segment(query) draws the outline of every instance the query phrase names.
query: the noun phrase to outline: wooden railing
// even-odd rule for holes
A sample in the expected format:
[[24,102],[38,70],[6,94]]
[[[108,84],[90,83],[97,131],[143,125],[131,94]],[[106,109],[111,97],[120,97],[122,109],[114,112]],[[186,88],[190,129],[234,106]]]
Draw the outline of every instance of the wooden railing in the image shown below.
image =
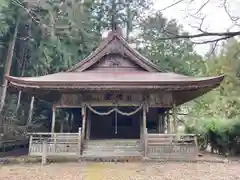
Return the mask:
[[197,137],[193,134],[181,134],[183,135],[175,134],[147,134],[145,137],[145,155],[147,158],[154,159],[158,159],[171,160],[169,159],[176,160],[193,160],[197,158],[198,152]]
[[32,156],[42,156],[44,151],[46,151],[47,155],[50,156],[76,156],[80,156],[81,148],[81,128],[80,128],[78,133],[32,133],[28,135],[30,135],[29,150],[29,155]]
[[[198,153],[197,137],[193,134],[146,134],[144,140],[145,145],[138,148],[133,148],[134,152],[140,149],[139,153],[144,152],[143,156],[150,159],[176,160],[196,160]],[[42,156],[45,160],[47,156],[73,156],[80,157],[82,152],[81,141],[81,129],[79,129],[79,133],[34,133],[30,134],[29,151],[29,156]],[[88,152],[89,148],[98,148],[95,146],[86,146],[85,152]],[[128,146],[124,142],[124,146]]]

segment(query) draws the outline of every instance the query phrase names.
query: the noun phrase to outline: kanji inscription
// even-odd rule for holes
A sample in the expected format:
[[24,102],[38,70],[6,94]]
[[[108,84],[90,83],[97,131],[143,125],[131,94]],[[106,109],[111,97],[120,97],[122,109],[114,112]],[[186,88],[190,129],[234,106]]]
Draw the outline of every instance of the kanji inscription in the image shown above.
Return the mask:
[[86,93],[78,94],[63,94],[61,97],[61,98],[57,104],[57,106],[66,106],[64,107],[71,106],[81,106],[82,103],[95,103],[93,102],[102,103],[110,103],[114,104],[119,103],[117,104],[126,103],[135,103],[139,104],[143,102],[143,97],[141,93],[118,93],[108,92],[96,93],[92,93],[84,92]]
[[167,92],[161,92],[157,93],[154,93],[150,94],[149,99],[148,98],[149,104],[150,106],[161,107],[168,107],[172,106],[173,101],[172,94],[173,93]]

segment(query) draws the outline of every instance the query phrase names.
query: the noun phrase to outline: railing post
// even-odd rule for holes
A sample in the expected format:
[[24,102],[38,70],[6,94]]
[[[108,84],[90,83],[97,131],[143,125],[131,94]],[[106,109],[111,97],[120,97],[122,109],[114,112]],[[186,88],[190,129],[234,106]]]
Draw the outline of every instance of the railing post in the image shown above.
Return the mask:
[[[54,137],[53,138],[54,146],[54,152],[52,153],[56,153],[56,147],[57,141],[56,143],[57,139],[56,133],[54,133],[52,137],[52,134],[50,138]],[[52,144],[52,139],[51,142]]]
[[81,144],[82,146],[81,139],[81,133],[82,135],[81,131],[81,127],[80,126],[78,133],[78,145],[77,152],[76,152],[78,157],[80,157],[82,155],[82,151]]
[[47,147],[48,149],[47,145],[47,141],[45,139],[43,142],[43,146],[42,159],[42,165],[46,165],[47,161]]
[[29,144],[29,152],[28,152],[30,156],[32,149],[32,145],[33,135],[30,135]]
[[195,147],[196,152],[195,150],[196,155],[196,159],[198,155],[198,149],[199,151],[198,147],[197,136],[196,134],[194,137]]

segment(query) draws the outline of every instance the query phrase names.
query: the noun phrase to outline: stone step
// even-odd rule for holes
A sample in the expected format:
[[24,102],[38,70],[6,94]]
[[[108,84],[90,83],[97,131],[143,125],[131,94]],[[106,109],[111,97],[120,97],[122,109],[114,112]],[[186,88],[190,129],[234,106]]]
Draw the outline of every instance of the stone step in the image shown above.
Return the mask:
[[83,156],[86,157],[94,157],[98,158],[105,157],[116,157],[137,156],[141,156],[142,154],[142,148],[141,144],[139,140],[103,140],[105,141],[97,140],[89,140],[91,141],[87,141],[84,143]]
[[84,155],[101,156],[99,157],[104,156],[130,156],[141,155],[142,153],[138,151],[131,151],[133,152],[127,151],[83,151],[83,155]]
[[83,144],[90,145],[101,145],[110,146],[108,145],[113,146],[138,146],[142,144],[138,141],[130,142],[114,141],[104,141],[106,142],[102,141],[92,141],[94,142],[90,141],[88,141]]
[[133,151],[142,150],[142,148],[132,147],[108,147],[101,146],[97,147],[84,147],[84,150],[93,151],[99,151],[103,150],[108,151],[118,150],[121,151],[119,150],[126,151]]
[[142,156],[115,156],[98,157],[86,156],[82,156],[80,159],[80,160],[85,161],[106,162],[134,162],[142,160]]
[[89,147],[85,147],[84,150],[93,151],[103,151],[101,150],[108,151],[118,150],[121,151],[119,150],[124,151],[139,151],[137,150],[141,151],[141,148],[111,148],[101,147],[95,148]]
[[121,148],[126,149],[131,148],[129,149],[134,148],[139,148],[142,146],[134,146],[124,145],[126,146],[123,145],[119,146],[115,145],[111,146],[112,145],[84,145],[85,148]]

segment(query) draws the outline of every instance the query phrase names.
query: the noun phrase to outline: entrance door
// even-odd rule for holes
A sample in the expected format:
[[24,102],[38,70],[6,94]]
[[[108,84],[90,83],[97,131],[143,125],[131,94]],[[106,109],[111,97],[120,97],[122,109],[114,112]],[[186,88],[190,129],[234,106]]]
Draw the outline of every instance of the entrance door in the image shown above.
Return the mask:
[[[140,112],[130,116],[125,116],[118,113],[117,112],[117,116],[114,112],[106,116],[104,116],[98,115],[92,112],[91,113],[91,126],[90,139],[139,139],[140,137]],[[135,110],[137,108],[127,107],[120,107],[122,108],[118,108],[123,112],[131,112]],[[95,108],[97,111],[102,112],[108,112],[108,111],[113,108],[106,107],[98,107],[100,108]]]

